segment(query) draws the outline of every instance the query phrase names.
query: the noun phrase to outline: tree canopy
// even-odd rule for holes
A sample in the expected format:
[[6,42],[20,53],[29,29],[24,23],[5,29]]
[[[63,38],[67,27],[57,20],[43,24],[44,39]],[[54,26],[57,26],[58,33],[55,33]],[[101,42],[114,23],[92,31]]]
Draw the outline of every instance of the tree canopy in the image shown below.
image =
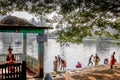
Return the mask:
[[[117,39],[119,39],[120,37],[120,33],[119,35],[120,29],[120,0],[1,0],[0,3],[0,14],[3,15],[11,12],[18,11],[25,11],[38,15],[45,14],[49,14],[53,12],[56,12],[59,16],[56,17],[52,20],[46,19],[46,22],[50,23],[55,22],[53,23],[57,23],[56,28],[58,31],[58,41],[63,42],[81,43],[82,39],[88,36],[92,36],[96,35],[103,36],[111,37]],[[112,29],[116,32],[115,33],[111,33],[110,29]],[[60,16],[61,16],[63,17],[59,17]],[[59,20],[57,19],[59,18]],[[67,27],[64,27],[65,26]]]

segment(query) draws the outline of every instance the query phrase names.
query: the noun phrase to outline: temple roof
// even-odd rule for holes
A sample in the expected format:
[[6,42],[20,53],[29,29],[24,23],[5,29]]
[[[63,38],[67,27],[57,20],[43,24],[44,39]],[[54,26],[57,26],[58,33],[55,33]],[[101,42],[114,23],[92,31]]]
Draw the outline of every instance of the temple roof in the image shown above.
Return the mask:
[[0,21],[0,25],[11,26],[36,26],[26,20],[19,18],[18,17],[9,15],[10,16],[7,16]]
[[[24,19],[18,18],[19,17],[8,15],[10,16],[7,16],[1,20],[0,21],[0,31],[3,30],[31,30],[32,33],[32,30],[37,30],[46,29],[52,29],[52,27],[45,27],[37,26]],[[23,14],[23,16],[24,16],[24,15]],[[35,31],[33,31],[33,32],[34,32]]]

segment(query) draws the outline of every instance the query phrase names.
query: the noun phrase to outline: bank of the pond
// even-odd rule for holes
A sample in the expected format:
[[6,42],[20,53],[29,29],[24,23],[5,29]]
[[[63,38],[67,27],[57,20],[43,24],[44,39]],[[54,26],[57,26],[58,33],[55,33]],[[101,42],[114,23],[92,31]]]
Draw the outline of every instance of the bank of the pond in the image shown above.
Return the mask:
[[53,72],[51,73],[50,74],[53,80],[120,80],[120,63],[117,63],[114,67],[114,69],[110,69],[110,66],[108,65],[102,65],[86,68],[81,69],[69,70],[63,71],[56,73]]

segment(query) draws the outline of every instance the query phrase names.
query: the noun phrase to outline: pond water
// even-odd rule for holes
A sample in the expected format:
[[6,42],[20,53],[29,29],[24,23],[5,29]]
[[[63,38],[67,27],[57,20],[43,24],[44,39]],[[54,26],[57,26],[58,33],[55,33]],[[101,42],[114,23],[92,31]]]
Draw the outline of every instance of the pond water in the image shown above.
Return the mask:
[[65,69],[75,69],[75,65],[76,65],[78,61],[82,63],[82,67],[85,68],[83,67],[87,67],[88,63],[88,60],[91,54],[95,55],[97,52],[98,54],[100,58],[100,63],[98,64],[103,64],[105,58],[111,59],[110,58],[110,56],[115,50],[116,54],[115,56],[118,61],[119,61],[120,51],[120,47],[117,45],[113,43],[107,43],[106,46],[107,44],[110,45],[109,48],[101,50],[102,51],[96,52],[99,51],[96,48],[96,44],[93,42],[85,42],[81,44],[78,45],[74,44],[70,44],[66,46],[66,45],[63,46],[61,50],[60,43],[56,42],[56,40],[54,39],[48,39],[48,42],[44,45],[46,46],[44,60],[45,72],[52,72],[53,70],[53,61],[55,56],[59,55],[67,61],[67,68]]
[[[115,56],[118,62],[119,61],[120,61],[119,59],[120,55],[120,46],[116,45],[115,43],[107,42],[103,42],[99,43],[99,49],[97,44],[96,41],[85,41],[82,43],[78,45],[76,44],[71,44],[69,43],[68,45],[64,45],[61,47],[59,42],[56,42],[56,39],[49,39],[47,40],[49,41],[45,42],[45,46],[44,61],[44,68],[45,66],[44,71],[45,73],[52,72],[53,70],[53,65],[54,57],[58,55],[59,55],[67,61],[67,68],[65,69],[75,69],[75,66],[79,60],[80,64],[81,62],[83,69],[85,66],[86,68],[88,64],[88,60],[91,54],[95,55],[97,53],[100,58],[100,63],[98,64],[103,64],[104,61],[102,61],[106,58],[110,59],[110,55],[115,51],[116,52]],[[35,36],[34,39],[29,39],[28,37],[27,53],[28,54],[37,59],[38,57],[38,45],[35,39]],[[8,46],[6,47],[5,45],[7,45],[9,44],[5,43],[10,41],[7,41],[11,39],[6,39],[6,36],[8,35],[4,35],[4,36],[0,36],[1,39],[0,44],[1,45],[0,47],[1,53],[0,54],[7,53],[7,51]],[[14,43],[16,39],[22,39],[22,36],[17,36],[20,34],[17,34],[13,35],[14,36],[12,44],[12,47],[14,47],[14,52],[22,53],[22,45],[17,45]],[[3,44],[4,44],[4,46],[2,46]],[[5,40],[4,38],[5,37]],[[16,35],[16,37],[15,36]]]

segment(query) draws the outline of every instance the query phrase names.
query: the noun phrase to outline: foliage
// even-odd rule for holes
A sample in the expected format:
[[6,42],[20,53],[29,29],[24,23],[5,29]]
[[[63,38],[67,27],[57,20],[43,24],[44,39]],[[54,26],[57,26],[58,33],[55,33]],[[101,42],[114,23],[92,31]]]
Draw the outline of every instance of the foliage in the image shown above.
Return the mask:
[[0,0],[0,8],[1,14],[3,14],[13,11],[27,11],[33,13],[40,14],[42,12],[47,12],[54,11],[56,8],[56,6],[61,6],[61,12],[65,14],[68,13],[69,13],[77,8],[84,8],[82,9],[88,8],[95,11],[103,11],[107,10],[115,13],[119,12],[119,11],[118,7],[119,9],[120,0]]
[[[53,21],[48,19],[46,19],[47,24],[48,23],[52,23],[53,22],[58,23],[56,27],[58,30],[58,41],[63,42],[67,42],[78,43],[82,42],[82,39],[88,36],[92,36],[96,35],[103,36],[111,37],[117,39],[119,39],[120,37],[120,33],[119,35],[120,29],[120,10],[119,3],[120,5],[120,0],[0,0],[0,14],[3,15],[15,11],[26,11],[37,15],[41,15],[43,13],[45,14],[49,14],[55,11],[57,12],[57,14],[64,16],[59,19],[61,20],[57,20],[57,18],[53,19]],[[115,30],[118,33],[114,34],[107,30],[109,27]],[[66,26],[68,27],[61,26],[66,22],[67,23]],[[60,8],[60,10],[57,9],[58,5]],[[64,27],[64,29],[62,28]]]

